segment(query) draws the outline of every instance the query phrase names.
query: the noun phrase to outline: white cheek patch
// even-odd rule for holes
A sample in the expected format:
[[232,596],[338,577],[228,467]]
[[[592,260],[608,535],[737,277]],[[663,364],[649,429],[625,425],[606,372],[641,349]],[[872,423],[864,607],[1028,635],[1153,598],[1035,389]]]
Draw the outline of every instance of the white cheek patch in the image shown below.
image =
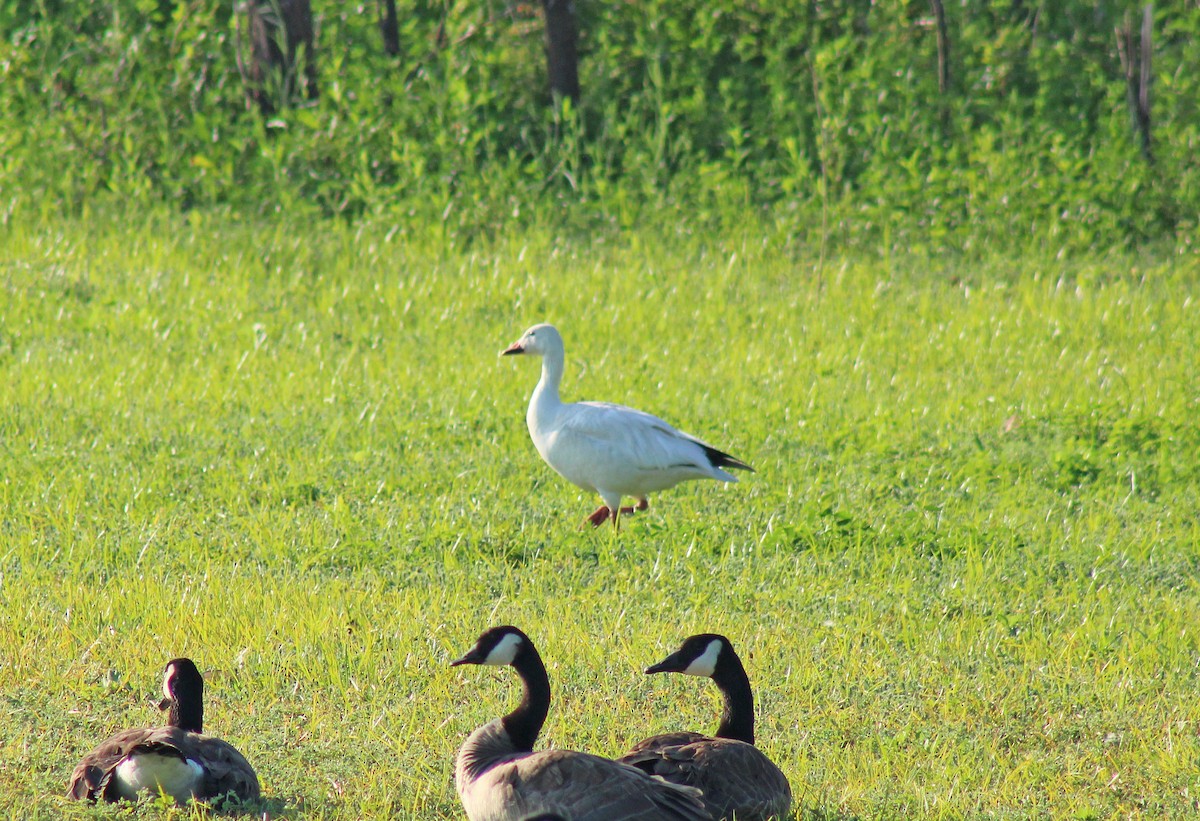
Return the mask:
[[170,700],[175,699],[170,689],[177,676],[177,672],[175,667],[173,664],[167,671],[163,681],[163,691],[164,697]]
[[509,633],[489,652],[484,662],[485,665],[494,666],[504,666],[511,665],[521,644],[521,637],[514,633]]
[[708,645],[704,653],[693,660],[683,672],[688,675],[704,677],[711,677],[715,670],[716,663],[722,647],[722,641],[714,639]]

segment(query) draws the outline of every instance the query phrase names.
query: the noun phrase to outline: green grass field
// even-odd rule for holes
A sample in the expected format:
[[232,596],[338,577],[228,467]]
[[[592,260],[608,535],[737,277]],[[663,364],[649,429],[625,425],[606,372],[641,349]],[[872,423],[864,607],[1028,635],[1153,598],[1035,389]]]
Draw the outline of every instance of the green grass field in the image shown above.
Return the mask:
[[[83,807],[60,797],[77,758],[114,729],[155,722],[161,666],[174,655],[192,655],[208,678],[206,728],[236,744],[258,768],[271,818],[462,818],[452,782],[453,753],[469,731],[517,701],[514,673],[447,666],[487,626],[513,622],[531,634],[549,665],[556,698],[541,743],[615,755],[643,736],[670,728],[714,729],[719,705],[708,681],[640,674],[692,631],[726,632],[746,661],[758,699],[760,745],[792,779],[798,818],[1158,818],[1193,815],[1200,806],[1200,403],[1196,258],[1024,259],[836,258],[754,227],[720,236],[603,233],[591,243],[535,231],[469,247],[425,227],[246,224],[198,216],[2,229],[0,259],[0,818],[192,817],[198,809]],[[530,323],[555,321],[567,341],[564,399],[608,399],[647,409],[749,461],[759,471],[732,487],[696,482],[652,497],[652,509],[617,532],[578,529],[596,504],[542,465],[525,432],[524,404],[538,376],[535,362],[496,358]]]

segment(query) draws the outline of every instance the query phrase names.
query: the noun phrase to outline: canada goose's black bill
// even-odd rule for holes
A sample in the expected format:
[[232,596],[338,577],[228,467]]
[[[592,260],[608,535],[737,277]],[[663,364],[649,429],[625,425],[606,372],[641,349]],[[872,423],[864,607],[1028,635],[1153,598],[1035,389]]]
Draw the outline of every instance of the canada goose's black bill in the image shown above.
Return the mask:
[[651,673],[662,672],[683,672],[683,667],[679,667],[679,662],[676,658],[676,654],[673,653],[666,658],[662,660],[657,664],[650,665],[646,670],[647,677]]
[[466,653],[466,654],[450,663],[451,667],[471,664],[476,665],[480,665],[484,663],[485,659],[485,655],[477,645]]
[[681,652],[676,652],[659,662],[644,669],[644,674],[669,673],[680,673],[685,671],[690,660],[681,659]]

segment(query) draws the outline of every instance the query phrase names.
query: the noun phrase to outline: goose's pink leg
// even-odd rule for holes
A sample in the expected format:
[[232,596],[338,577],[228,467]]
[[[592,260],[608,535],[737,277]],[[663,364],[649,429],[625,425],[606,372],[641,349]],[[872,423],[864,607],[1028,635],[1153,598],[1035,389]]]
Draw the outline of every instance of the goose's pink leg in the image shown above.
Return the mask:
[[604,523],[610,516],[611,512],[607,506],[602,505],[589,516],[584,521],[590,523],[593,527],[597,527]]
[[643,511],[648,509],[648,498],[639,496],[636,507],[621,507],[615,512],[605,505],[601,506],[585,519],[585,523],[589,523],[594,527],[598,527],[611,517],[614,527],[619,529],[619,519],[621,515],[632,514],[636,511]]

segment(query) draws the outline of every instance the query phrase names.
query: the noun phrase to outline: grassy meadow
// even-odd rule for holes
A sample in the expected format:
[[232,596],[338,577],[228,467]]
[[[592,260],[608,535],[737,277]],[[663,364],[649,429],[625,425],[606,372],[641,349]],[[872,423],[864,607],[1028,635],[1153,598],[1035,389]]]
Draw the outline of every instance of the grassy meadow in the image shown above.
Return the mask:
[[[258,814],[299,819],[462,818],[452,781],[453,753],[469,731],[514,705],[520,691],[512,671],[447,667],[486,626],[513,622],[532,636],[550,668],[555,700],[540,743],[615,755],[651,732],[715,728],[720,702],[708,681],[640,673],[694,631],[726,632],[744,658],[756,689],[760,744],[792,780],[798,818],[1157,818],[1191,816],[1200,806],[1200,453],[1198,272],[1195,256],[829,256],[756,223],[722,233],[614,229],[587,240],[534,227],[469,245],[426,225],[240,222],[194,212],[189,216],[102,216],[0,232],[0,819],[195,817],[198,808],[79,806],[61,796],[77,758],[114,730],[156,721],[161,667],[173,655],[193,656],[208,679],[206,729],[235,743],[257,768],[266,798]],[[556,322],[568,345],[563,398],[617,400],[655,413],[755,465],[737,486],[695,482],[658,495],[618,533],[578,527],[597,502],[557,477],[536,456],[523,421],[538,364],[496,354],[536,321]]]

